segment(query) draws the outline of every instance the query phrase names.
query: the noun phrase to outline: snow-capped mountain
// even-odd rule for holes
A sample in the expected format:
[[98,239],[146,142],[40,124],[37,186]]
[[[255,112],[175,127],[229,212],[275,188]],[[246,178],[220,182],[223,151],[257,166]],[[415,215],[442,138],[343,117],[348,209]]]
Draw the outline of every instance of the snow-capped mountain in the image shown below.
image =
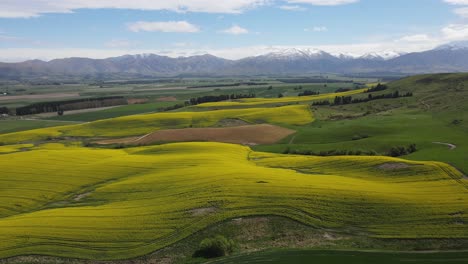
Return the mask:
[[288,60],[301,58],[302,59],[314,59],[333,56],[338,59],[347,60],[357,59],[372,60],[389,60],[401,56],[407,53],[392,50],[388,50],[377,52],[371,52],[360,55],[352,53],[341,53],[343,52],[329,53],[320,49],[300,48],[286,48],[284,49],[277,49],[270,52],[262,56],[274,59],[288,59]]
[[407,53],[390,50],[387,50],[385,51],[377,52],[373,52],[367,53],[359,57],[360,59],[375,60],[388,60],[396,58],[405,54]]
[[458,42],[453,42],[439,46],[440,47],[435,48],[435,50],[453,50],[451,51],[460,50],[468,50],[468,41],[456,41]]
[[337,53],[329,53],[333,56],[339,59],[346,60],[352,60],[360,57],[361,56],[353,53],[343,52],[345,53],[339,52]]
[[313,59],[320,58],[326,56],[330,56],[330,54],[318,49],[307,49],[291,48],[287,48],[285,49],[277,49],[273,51],[262,56],[273,59],[299,59],[297,58]]
[[160,77],[184,75],[196,76],[261,75],[286,75],[318,73],[326,72],[343,74],[386,73],[414,74],[419,73],[450,72],[468,71],[468,42],[457,42],[441,46],[435,49],[427,51],[407,54],[390,50],[359,55],[348,53],[330,53],[317,49],[304,49],[300,48],[276,49],[262,55],[236,60],[229,60],[213,56],[208,54],[195,56],[175,58],[153,54],[126,55],[107,59],[72,58],[52,60],[48,62],[35,60],[18,63],[0,63],[0,78],[6,79],[39,78],[46,76],[50,78],[56,77],[61,78],[83,76],[101,78],[108,76],[144,77]]

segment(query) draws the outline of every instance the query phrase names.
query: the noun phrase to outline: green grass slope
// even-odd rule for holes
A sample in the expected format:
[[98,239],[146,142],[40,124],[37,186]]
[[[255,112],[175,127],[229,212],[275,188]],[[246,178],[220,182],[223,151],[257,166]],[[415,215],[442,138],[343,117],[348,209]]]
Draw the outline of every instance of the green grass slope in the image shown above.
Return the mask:
[[[57,126],[62,126],[67,124],[67,122],[60,121],[42,120],[19,120],[15,119],[13,120],[0,120],[0,134],[10,133],[28,130],[43,128]],[[73,125],[73,122],[68,123]]]
[[[394,146],[406,146],[415,143],[419,151],[403,157],[414,160],[436,160],[449,163],[468,174],[468,107],[468,74],[441,74],[439,75],[426,75],[410,77],[389,84],[390,89],[372,94],[379,94],[397,91],[404,92],[413,92],[414,96],[406,98],[376,100],[371,102],[337,106],[314,106],[313,111],[318,121],[308,125],[290,128],[298,130],[297,134],[286,139],[282,143],[269,146],[259,146],[254,149],[263,151],[282,152],[288,148],[293,150],[318,152],[322,151],[341,150],[386,153]],[[455,145],[455,149],[434,142],[448,143]],[[368,95],[359,95],[363,97]]]

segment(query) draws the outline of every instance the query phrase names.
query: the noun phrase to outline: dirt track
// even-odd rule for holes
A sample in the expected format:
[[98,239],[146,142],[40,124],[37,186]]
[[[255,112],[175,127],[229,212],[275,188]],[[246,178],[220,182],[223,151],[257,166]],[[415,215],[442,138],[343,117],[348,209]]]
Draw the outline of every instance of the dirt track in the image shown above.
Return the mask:
[[457,146],[453,144],[440,142],[431,142],[434,144],[444,145],[448,146],[450,150],[453,150],[457,148]]

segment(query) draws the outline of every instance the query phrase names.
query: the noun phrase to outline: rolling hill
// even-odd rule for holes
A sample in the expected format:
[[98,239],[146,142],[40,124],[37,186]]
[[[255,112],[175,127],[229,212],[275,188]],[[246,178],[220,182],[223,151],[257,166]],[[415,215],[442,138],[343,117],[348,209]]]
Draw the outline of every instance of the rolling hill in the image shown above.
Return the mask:
[[[468,237],[467,220],[468,180],[466,176],[467,128],[467,74],[439,74],[414,76],[390,83],[385,89],[368,93],[366,89],[330,94],[276,98],[253,98],[191,106],[172,112],[132,115],[78,124],[37,129],[0,135],[0,183],[0,233],[3,239],[0,245],[0,258],[37,255],[98,260],[126,260],[165,250],[173,253],[182,241],[194,240],[215,226],[232,223],[230,234],[239,233],[242,219],[282,217],[320,233],[321,239],[328,239],[330,249],[392,249],[400,244],[428,250],[466,248]],[[271,129],[280,126],[286,133],[272,142],[266,141],[254,146],[221,143],[215,138],[206,143],[208,131],[245,129],[245,123],[260,124],[246,127]],[[311,105],[311,103],[343,97],[367,98],[397,91],[412,92],[414,96],[385,98],[338,105]],[[94,146],[93,141],[130,137],[138,137],[142,145]],[[157,135],[158,131],[172,137],[167,142],[184,141],[187,136],[196,142],[163,143],[158,141],[143,142],[144,135]],[[391,147],[415,144],[414,151],[398,157],[389,157],[386,151]],[[274,226],[279,237],[292,230],[286,226]],[[259,243],[268,239],[254,234],[250,239],[251,243]],[[242,126],[227,127],[219,125],[233,120]],[[294,241],[287,246],[306,247],[312,245]],[[191,247],[181,245],[190,254],[183,260],[191,259]],[[448,148],[447,143],[453,144],[456,148]]]
[[248,147],[217,143],[177,143],[158,146],[131,148],[123,150],[96,149],[58,144],[47,144],[0,156],[1,184],[0,232],[4,241],[0,245],[0,257],[35,254],[92,259],[125,259],[140,256],[167,246],[215,223],[229,219],[257,215],[274,215],[287,217],[318,228],[341,230],[345,232],[366,232],[370,237],[419,239],[468,238],[467,229],[461,223],[467,221],[467,183],[459,172],[446,164],[435,162],[412,162],[399,159],[380,157],[305,157],[252,152]]

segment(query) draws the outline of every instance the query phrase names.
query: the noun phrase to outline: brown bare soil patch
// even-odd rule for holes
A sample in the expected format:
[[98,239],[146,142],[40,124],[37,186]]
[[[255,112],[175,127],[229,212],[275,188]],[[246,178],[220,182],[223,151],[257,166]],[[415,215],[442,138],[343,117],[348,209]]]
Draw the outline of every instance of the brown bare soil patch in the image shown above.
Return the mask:
[[156,101],[161,102],[172,102],[177,101],[177,98],[173,96],[168,96],[166,97],[160,97],[156,99]]
[[54,99],[61,98],[76,97],[80,97],[79,93],[54,93],[52,94],[43,94],[27,95],[7,96],[0,96],[0,101],[15,100],[34,99]]
[[89,192],[86,192],[88,193],[84,193],[76,195],[73,199],[75,201],[79,201],[91,195],[93,193]]
[[129,98],[128,100],[127,98],[127,103],[130,104],[141,104],[145,103],[149,101],[148,99],[140,98]]
[[193,216],[204,216],[209,214],[214,213],[219,210],[215,207],[206,207],[202,208],[198,208],[187,211]]
[[246,145],[271,144],[276,142],[294,133],[294,130],[289,129],[267,124],[262,124],[258,125],[253,125],[232,127],[220,128],[198,128],[176,129],[160,130],[139,138],[128,138],[105,140],[98,141],[97,144],[129,144],[144,145],[159,142],[185,142],[196,141],[219,142],[242,144]]
[[410,168],[411,166],[405,163],[399,163],[395,162],[393,163],[385,163],[378,166],[377,167],[377,168],[385,170],[394,170]]

